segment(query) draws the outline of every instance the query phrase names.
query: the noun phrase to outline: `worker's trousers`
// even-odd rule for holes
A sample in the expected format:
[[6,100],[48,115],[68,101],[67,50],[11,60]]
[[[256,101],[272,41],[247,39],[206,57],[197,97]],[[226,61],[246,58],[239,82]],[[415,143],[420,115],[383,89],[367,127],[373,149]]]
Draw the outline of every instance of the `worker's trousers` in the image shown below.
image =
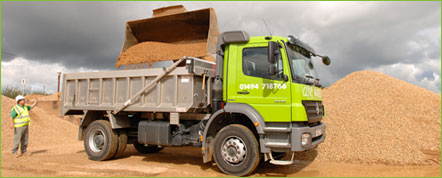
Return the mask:
[[12,153],[16,153],[18,149],[20,143],[20,149],[22,154],[26,152],[27,151],[28,137],[28,126],[22,126],[24,127],[20,127],[14,128],[14,133],[13,144]]

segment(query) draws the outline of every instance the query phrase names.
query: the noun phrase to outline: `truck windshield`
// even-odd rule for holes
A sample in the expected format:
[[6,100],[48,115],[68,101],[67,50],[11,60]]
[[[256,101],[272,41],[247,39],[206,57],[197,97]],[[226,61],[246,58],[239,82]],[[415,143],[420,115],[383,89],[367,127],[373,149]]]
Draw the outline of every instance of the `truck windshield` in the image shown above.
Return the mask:
[[292,78],[299,82],[306,84],[315,84],[314,80],[319,80],[315,69],[310,56],[308,57],[302,54],[292,46],[291,45],[287,45],[287,51],[292,71]]

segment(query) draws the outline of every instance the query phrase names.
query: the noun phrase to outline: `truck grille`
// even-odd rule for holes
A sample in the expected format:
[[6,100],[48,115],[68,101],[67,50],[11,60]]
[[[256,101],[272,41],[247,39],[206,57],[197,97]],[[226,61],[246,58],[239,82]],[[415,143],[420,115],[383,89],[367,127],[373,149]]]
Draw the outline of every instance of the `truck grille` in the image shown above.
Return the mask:
[[305,108],[309,123],[313,123],[321,121],[321,120],[323,116],[324,108],[322,102],[323,101],[302,101],[302,103],[304,107]]

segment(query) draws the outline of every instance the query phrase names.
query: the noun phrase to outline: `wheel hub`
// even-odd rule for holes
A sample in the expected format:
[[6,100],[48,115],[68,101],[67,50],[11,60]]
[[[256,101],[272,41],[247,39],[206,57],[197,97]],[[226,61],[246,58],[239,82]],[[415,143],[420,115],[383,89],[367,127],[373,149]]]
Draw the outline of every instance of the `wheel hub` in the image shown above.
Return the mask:
[[238,164],[242,162],[245,158],[246,154],[246,147],[243,141],[239,138],[235,137],[231,137],[231,138],[226,139],[222,145],[221,153],[225,161],[231,164]]
[[104,139],[102,135],[96,135],[94,138],[94,142],[96,146],[102,146],[104,143]]
[[96,130],[95,130],[93,134],[90,135],[89,140],[89,146],[91,150],[95,152],[99,152],[102,151],[105,141],[105,136],[103,131],[98,129]]

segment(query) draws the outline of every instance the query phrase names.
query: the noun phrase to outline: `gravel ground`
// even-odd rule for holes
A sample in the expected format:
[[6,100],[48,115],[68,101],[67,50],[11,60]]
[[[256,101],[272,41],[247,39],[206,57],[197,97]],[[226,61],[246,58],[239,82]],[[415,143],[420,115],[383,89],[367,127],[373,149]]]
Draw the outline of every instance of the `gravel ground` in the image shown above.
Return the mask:
[[[373,164],[378,163],[390,165],[427,165],[440,164],[441,160],[441,95],[377,72],[369,71],[361,71],[353,73],[338,81],[323,91],[323,100],[325,107],[326,118],[322,121],[326,124],[326,140],[317,149],[317,159],[321,161],[335,161],[339,162]],[[303,154],[308,157],[313,154]]]

